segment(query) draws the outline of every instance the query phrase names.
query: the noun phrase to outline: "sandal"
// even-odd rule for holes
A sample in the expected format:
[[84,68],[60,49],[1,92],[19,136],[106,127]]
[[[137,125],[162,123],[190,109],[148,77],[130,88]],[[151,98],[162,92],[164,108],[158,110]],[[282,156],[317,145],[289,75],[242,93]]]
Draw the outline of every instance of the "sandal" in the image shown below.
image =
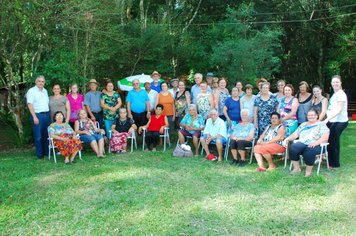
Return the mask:
[[156,152],[157,151],[155,147],[154,149],[153,147],[152,152]]
[[149,150],[147,147],[144,151],[144,152],[148,152]]
[[266,168],[260,168],[260,167],[255,170],[258,172],[263,172],[267,170]]
[[121,154],[125,154],[126,152],[126,150],[122,150],[121,153]]

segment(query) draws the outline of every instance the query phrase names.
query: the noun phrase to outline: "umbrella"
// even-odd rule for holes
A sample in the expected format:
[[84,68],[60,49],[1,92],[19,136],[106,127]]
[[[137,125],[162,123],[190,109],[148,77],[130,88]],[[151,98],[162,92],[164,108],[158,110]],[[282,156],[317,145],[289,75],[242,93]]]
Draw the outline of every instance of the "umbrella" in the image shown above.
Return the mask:
[[[140,82],[141,83],[140,86],[141,89],[144,89],[144,83],[147,82],[153,82],[153,80],[150,75],[147,75],[143,74],[141,75],[136,75],[128,77],[119,81],[118,82],[118,87],[123,91],[129,91],[133,89],[132,82],[134,79],[138,79]],[[161,79],[158,81],[162,82],[165,80]]]

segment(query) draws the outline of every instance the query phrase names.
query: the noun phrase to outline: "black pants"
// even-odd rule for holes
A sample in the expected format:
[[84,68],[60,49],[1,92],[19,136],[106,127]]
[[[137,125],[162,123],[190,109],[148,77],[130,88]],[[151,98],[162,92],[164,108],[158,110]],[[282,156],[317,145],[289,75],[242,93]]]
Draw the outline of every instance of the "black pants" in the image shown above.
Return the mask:
[[329,144],[327,148],[328,152],[329,164],[332,167],[340,167],[339,156],[340,158],[340,138],[341,134],[348,125],[348,122],[336,122],[330,123],[329,121],[327,125],[330,130],[329,143]]
[[159,139],[160,134],[159,131],[148,131],[146,134],[146,139],[145,137],[146,144],[149,150],[151,145],[152,144],[153,144],[153,148],[155,148],[157,144],[157,142]]
[[147,116],[147,111],[140,113],[136,113],[132,111],[131,112],[131,113],[133,117],[133,119],[135,123],[138,128],[141,126],[142,126],[146,125],[148,121]]
[[236,141],[236,140],[231,139],[230,141],[230,145],[231,149],[244,150],[245,150],[246,147],[252,147],[252,145],[251,141],[243,140]]
[[94,116],[97,122],[99,123],[100,129],[101,129],[105,128],[103,126],[103,115],[102,111],[97,113],[92,113]]
[[313,166],[315,162],[315,156],[321,153],[320,152],[321,147],[319,146],[317,146],[313,148],[309,148],[308,145],[306,145],[301,142],[297,142],[297,143],[292,144],[289,149],[289,151],[290,159],[293,161],[299,161],[299,155],[302,155],[307,166]]

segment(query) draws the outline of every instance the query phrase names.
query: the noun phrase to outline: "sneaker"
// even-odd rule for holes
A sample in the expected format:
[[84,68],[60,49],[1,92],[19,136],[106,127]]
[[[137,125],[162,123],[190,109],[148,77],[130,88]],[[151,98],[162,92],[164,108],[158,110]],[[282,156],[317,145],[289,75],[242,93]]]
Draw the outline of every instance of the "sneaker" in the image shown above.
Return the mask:
[[209,154],[207,157],[208,160],[210,160],[214,161],[218,159],[217,157],[212,154]]
[[239,161],[236,159],[235,158],[231,164],[232,165],[234,165],[238,164]]
[[245,165],[245,160],[241,160],[239,164],[239,167],[244,167]]

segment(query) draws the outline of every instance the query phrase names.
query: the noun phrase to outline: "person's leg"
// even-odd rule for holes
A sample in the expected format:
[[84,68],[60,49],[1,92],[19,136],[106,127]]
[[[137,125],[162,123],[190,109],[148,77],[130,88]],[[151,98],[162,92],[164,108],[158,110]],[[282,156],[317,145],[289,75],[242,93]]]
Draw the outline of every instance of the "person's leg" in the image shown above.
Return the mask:
[[184,131],[180,129],[178,132],[179,143],[182,144],[184,144],[184,138],[183,133]]
[[207,156],[211,154],[210,153],[208,145],[206,143],[206,136],[205,135],[200,138],[201,144],[202,145],[204,150],[205,150]]
[[101,129],[105,128],[103,126],[103,117],[102,112],[97,113],[93,114],[97,122],[99,123],[100,129]]
[[146,132],[146,135],[145,140],[147,147],[148,150],[150,150],[151,143],[153,142],[153,131],[150,131]]
[[106,134],[107,137],[110,138],[112,138],[109,136],[109,132],[111,129],[111,124],[112,124],[110,120],[108,120],[104,119],[105,128]]
[[172,122],[173,116],[167,116],[169,124],[169,132],[172,136],[174,134],[174,130],[176,129],[174,129],[175,123],[176,122]]
[[43,153],[44,155],[48,155],[49,150],[48,149],[48,129],[47,131],[49,124],[50,126],[50,118],[49,113],[41,115],[43,116],[42,119],[44,119],[40,122],[41,128],[42,146]]
[[222,160],[223,147],[223,143],[221,138],[217,138],[219,139],[216,139],[216,145],[218,152],[218,162],[221,162]]
[[237,148],[241,158],[241,160],[245,161],[245,151],[246,147],[252,147],[252,145],[251,141],[241,140],[240,139],[237,143]]
[[104,156],[104,151],[103,153],[104,147],[104,139],[102,135],[95,134],[97,135],[94,135],[98,138],[96,138],[98,145],[98,152],[99,156]]
[[90,144],[90,145],[92,149],[97,155],[98,157],[99,155],[98,144],[96,140],[93,139],[91,143]]
[[315,156],[320,153],[321,146],[317,146],[313,148],[306,147],[303,152],[302,154],[307,167],[305,176],[307,177],[308,176],[312,173],[312,169],[314,165],[315,161]]
[[74,151],[71,155],[70,158],[70,162],[73,162],[77,153],[78,153],[78,151]]
[[89,143],[93,151],[98,155],[98,145],[96,140],[94,136],[92,135],[82,134],[81,136],[80,134],[80,139],[82,142]]
[[232,164],[237,164],[238,160],[237,153],[237,144],[236,140],[232,139],[230,139],[230,147],[231,151],[234,161],[233,160]]
[[156,151],[157,142],[159,138],[160,134],[159,131],[153,131],[152,139],[154,140],[152,140],[153,146],[152,151]]
[[265,152],[264,147],[265,146],[260,145],[256,145],[255,147],[254,145],[254,149],[253,151],[258,164],[259,168],[265,169],[264,163],[263,162],[262,153],[264,153]]
[[[30,119],[33,127],[33,131],[35,142],[36,156],[39,158],[43,158],[44,153],[42,145],[42,136],[41,127],[40,123],[37,125],[34,124],[32,115],[31,114]],[[40,118],[42,114],[36,114],[38,119],[39,119],[39,122],[41,122]]]
[[294,167],[292,173],[296,173],[301,171],[299,163],[299,155],[303,153],[304,150],[307,146],[304,144],[300,142],[298,142],[293,144],[292,144],[289,149],[289,152],[290,158],[292,162]]
[[201,133],[199,132],[194,132],[192,136],[193,138],[193,142],[196,152],[196,154],[194,155],[198,156],[199,154],[199,149],[198,144],[199,146],[199,140]]
[[326,125],[330,128],[329,144],[327,148],[328,152],[329,164],[332,167],[340,167],[339,156],[340,158],[340,138],[341,134],[347,126],[349,122],[340,122],[330,123],[330,122]]

